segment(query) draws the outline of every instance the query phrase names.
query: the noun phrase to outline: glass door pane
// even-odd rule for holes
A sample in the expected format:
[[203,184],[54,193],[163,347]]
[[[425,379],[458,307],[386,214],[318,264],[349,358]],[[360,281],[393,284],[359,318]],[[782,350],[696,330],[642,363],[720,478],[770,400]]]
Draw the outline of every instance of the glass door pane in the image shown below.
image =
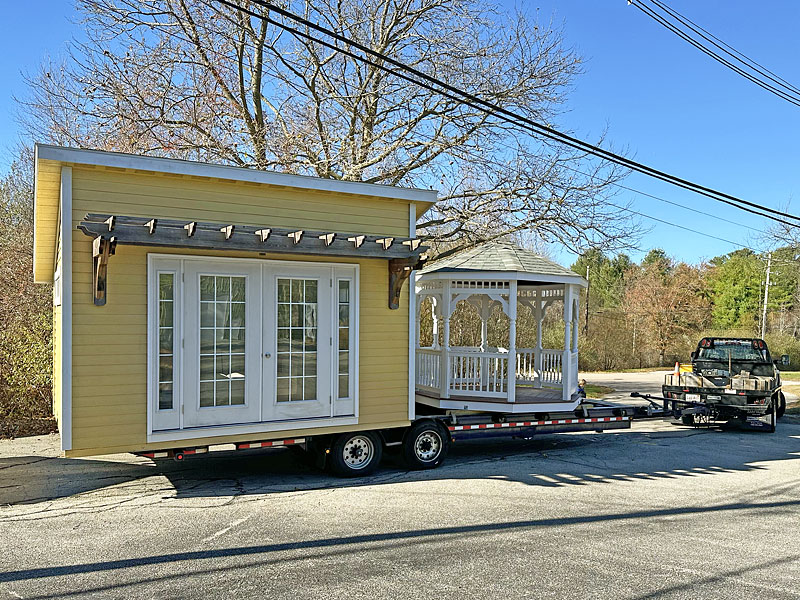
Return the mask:
[[264,373],[265,416],[265,420],[276,420],[331,416],[332,309],[331,269],[327,267],[306,266],[301,263],[288,263],[284,266],[265,266],[264,310],[265,320],[265,349],[269,354],[274,348],[274,360]]

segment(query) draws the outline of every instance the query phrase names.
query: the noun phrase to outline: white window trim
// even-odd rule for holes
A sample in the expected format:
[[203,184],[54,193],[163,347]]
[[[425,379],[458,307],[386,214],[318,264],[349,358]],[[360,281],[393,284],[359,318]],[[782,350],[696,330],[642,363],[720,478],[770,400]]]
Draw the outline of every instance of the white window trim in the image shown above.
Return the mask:
[[[351,263],[296,261],[153,253],[147,255],[147,311],[148,317],[147,338],[147,442],[160,442],[209,437],[265,433],[320,427],[355,425],[359,424],[359,359],[360,265]],[[175,338],[174,344],[178,352],[174,355],[173,380],[177,378],[183,362],[183,310],[177,310],[177,297],[183,303],[185,265],[187,261],[254,263],[264,266],[275,265],[284,267],[289,263],[330,268],[332,286],[339,279],[350,279],[352,287],[351,294],[351,336],[356,346],[352,349],[351,377],[353,382],[353,399],[354,411],[352,415],[334,416],[336,397],[331,400],[331,416],[319,418],[309,418],[241,424],[204,426],[183,428],[183,396],[175,393],[175,383],[173,389],[174,410],[179,409],[181,414],[179,429],[153,430],[153,414],[158,398],[157,370],[153,361],[157,359],[158,337],[157,315],[158,297],[157,273],[171,271],[171,269],[156,267],[155,262],[160,259],[180,261],[180,267],[176,274],[176,316],[180,321],[180,345]],[[338,303],[333,297],[331,311],[337,311]],[[338,366],[338,346],[335,355],[331,347],[331,353]],[[336,268],[348,269],[346,274],[337,274]],[[338,367],[335,374],[338,382]]]

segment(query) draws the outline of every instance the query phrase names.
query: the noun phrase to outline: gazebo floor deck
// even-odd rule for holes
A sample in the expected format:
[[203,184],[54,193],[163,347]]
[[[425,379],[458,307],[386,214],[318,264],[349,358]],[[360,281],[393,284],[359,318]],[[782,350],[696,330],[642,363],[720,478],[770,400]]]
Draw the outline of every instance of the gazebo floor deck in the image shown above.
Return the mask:
[[416,398],[419,403],[444,409],[471,410],[484,410],[494,412],[510,412],[514,413],[565,410],[572,410],[580,400],[576,393],[570,401],[564,402],[561,388],[536,388],[524,385],[517,385],[515,391],[515,402],[509,402],[504,398],[495,398],[460,395],[456,392],[452,392],[449,398],[441,398],[439,394],[426,390],[416,390]]

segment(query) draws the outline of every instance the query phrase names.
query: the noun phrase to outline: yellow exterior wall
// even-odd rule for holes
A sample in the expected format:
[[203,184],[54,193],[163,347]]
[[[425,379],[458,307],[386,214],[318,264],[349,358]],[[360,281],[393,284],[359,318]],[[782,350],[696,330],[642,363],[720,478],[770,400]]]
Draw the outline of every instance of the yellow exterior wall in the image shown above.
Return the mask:
[[[407,201],[291,189],[272,186],[187,177],[74,167],[72,204],[73,274],[72,448],[68,456],[179,447],[181,442],[146,443],[147,367],[147,252],[217,256],[222,253],[120,245],[109,261],[107,305],[99,308],[92,303],[91,239],[75,228],[81,219],[89,212],[155,218],[166,218],[400,236],[408,236],[409,210]],[[388,262],[380,259],[351,260],[334,257],[267,255],[227,251],[223,256],[322,262],[356,263],[360,265],[360,355],[359,425],[197,439],[185,442],[187,447],[264,438],[297,437],[317,433],[407,425],[408,417],[408,288],[398,311],[388,309]]]

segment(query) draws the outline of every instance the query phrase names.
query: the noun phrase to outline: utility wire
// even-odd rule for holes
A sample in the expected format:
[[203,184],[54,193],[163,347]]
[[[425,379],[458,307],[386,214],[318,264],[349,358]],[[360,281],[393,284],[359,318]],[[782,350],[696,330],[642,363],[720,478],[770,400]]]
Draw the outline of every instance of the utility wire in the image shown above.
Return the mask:
[[[701,215],[747,229],[759,234],[763,233],[763,230],[707,212],[697,209],[675,201],[671,200],[613,181],[608,184],[618,188],[677,207]],[[597,176],[564,164],[562,164],[558,167],[586,177],[593,181],[600,178]],[[505,142],[496,141],[496,145],[503,147],[510,151],[514,152],[518,149]],[[434,138],[424,134],[418,133],[414,135],[419,138],[423,138],[433,142]]]
[[[251,0],[256,4],[359,50],[377,59],[373,60],[340,47],[265,15],[257,13],[228,0],[216,0],[222,4],[240,11],[255,18],[261,19],[286,31],[389,73],[404,80],[508,122],[543,137],[620,165],[746,211],[781,223],[791,227],[799,227],[798,223],[791,223],[773,215],[800,221],[798,216],[739,198],[678,177],[626,158],[563,133],[557,130],[459,89],[392,58],[362,45],[346,37],[263,0]],[[416,79],[389,67],[385,63],[390,64],[423,80]]]
[[698,33],[724,52],[743,63],[774,82],[783,85],[788,89],[800,95],[800,89],[776,74],[767,68],[731,46],[705,29],[659,0],[650,0],[655,4]]
[[[766,90],[796,106],[800,106],[800,90],[776,75],[767,69],[726,44],[658,0],[650,0],[657,8],[649,7],[644,0],[628,0],[628,4],[634,6],[655,21],[714,60]],[[698,38],[698,36],[723,52],[728,58],[719,53]],[[656,9],[661,9],[667,16],[658,13]],[[731,48],[730,52],[724,47]]]

